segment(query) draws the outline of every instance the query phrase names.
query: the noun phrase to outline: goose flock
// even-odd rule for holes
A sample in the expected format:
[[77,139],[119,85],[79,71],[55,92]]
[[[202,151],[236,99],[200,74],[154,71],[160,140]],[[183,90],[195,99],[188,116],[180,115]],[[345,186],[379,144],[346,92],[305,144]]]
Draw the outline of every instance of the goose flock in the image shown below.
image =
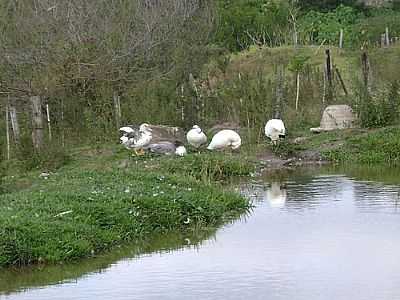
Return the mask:
[[[126,147],[126,148],[134,151],[136,155],[141,155],[147,152],[157,154],[184,156],[188,153],[183,143],[177,140],[173,142],[169,141],[164,141],[152,142],[152,129],[149,124],[143,123],[137,128],[131,125],[127,125],[119,129],[122,136],[120,138],[120,143]],[[240,135],[236,131],[228,129],[224,129],[217,132],[212,138],[210,143],[208,144],[207,149],[212,151],[217,150],[223,150],[228,149],[235,150],[239,149],[242,143]],[[284,123],[281,119],[270,119],[265,126],[265,134],[271,141],[273,145],[277,144],[280,138],[284,138],[286,134]],[[206,145],[208,141],[208,139],[206,135],[198,125],[195,125],[187,132],[186,137],[187,143],[193,148],[198,149]]]

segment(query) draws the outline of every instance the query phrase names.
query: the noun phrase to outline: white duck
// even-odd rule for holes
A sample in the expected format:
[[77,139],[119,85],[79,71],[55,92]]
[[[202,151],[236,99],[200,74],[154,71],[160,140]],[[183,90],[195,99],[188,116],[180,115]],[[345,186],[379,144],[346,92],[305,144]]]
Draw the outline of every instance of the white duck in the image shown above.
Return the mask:
[[226,148],[230,148],[234,150],[238,149],[241,145],[241,139],[239,135],[239,134],[232,130],[229,130],[225,129],[227,130],[222,130],[216,133],[213,137],[210,143],[207,148],[209,150],[221,150]]
[[144,154],[144,147],[151,143],[152,135],[152,130],[147,122],[140,125],[138,130],[135,129],[128,126],[122,127],[120,129],[121,132],[123,132],[123,136],[120,138],[120,142],[128,149],[134,149],[135,153],[138,155]]
[[132,149],[135,142],[139,134],[139,130],[130,125],[122,127],[118,130],[120,131],[122,135],[120,138],[120,143],[124,145],[127,149]]
[[179,145],[176,147],[175,154],[178,156],[185,156],[187,153],[187,151],[184,145]]
[[265,135],[269,138],[270,138],[273,144],[276,144],[279,139],[280,138],[284,138],[286,133],[285,127],[283,121],[280,119],[271,119],[266,123],[265,128]]
[[148,145],[151,142],[152,138],[152,129],[151,129],[149,124],[145,123],[144,123],[140,125],[139,130],[139,136],[135,143],[133,147],[135,150],[136,154],[140,155],[144,154],[144,147]]
[[198,125],[194,125],[191,130],[189,130],[186,136],[187,140],[189,144],[196,148],[200,148],[199,147],[207,142],[207,137],[202,130]]

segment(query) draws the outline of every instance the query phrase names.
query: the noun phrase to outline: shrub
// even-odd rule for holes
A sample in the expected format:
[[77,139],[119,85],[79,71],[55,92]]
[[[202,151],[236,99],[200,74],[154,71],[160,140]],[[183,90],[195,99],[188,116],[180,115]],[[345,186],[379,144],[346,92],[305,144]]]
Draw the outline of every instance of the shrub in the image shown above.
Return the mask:
[[221,44],[233,51],[239,51],[247,48],[256,43],[271,46],[281,45],[288,38],[292,39],[288,33],[289,29],[289,15],[291,6],[288,1],[258,0],[239,0],[235,1],[225,0],[220,0],[218,3],[220,22],[216,38],[217,43]]
[[359,10],[365,9],[364,5],[360,1],[354,0],[303,0],[298,2],[301,9],[306,11],[311,9],[313,10],[324,11],[328,11],[336,8],[339,6],[343,5],[347,6],[352,7]]
[[370,92],[367,92],[363,86],[359,86],[357,98],[355,105],[359,117],[360,125],[363,127],[369,128],[376,127],[380,127],[397,124],[400,114],[400,97],[399,93],[400,87],[398,81],[394,81],[387,86]]
[[352,26],[362,15],[353,8],[343,5],[339,5],[335,10],[323,13],[321,12],[312,10],[308,12],[299,19],[299,30],[303,39],[312,43],[322,43],[324,40],[328,43],[332,43],[337,44],[339,39],[339,33],[342,28],[347,36],[352,32]]

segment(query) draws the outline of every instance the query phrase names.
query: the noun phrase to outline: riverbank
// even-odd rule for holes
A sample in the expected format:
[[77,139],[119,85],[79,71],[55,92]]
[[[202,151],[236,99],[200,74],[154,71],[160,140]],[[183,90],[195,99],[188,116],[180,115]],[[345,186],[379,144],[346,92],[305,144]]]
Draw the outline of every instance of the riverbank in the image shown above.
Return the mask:
[[331,163],[374,164],[398,165],[400,157],[400,127],[388,127],[379,129],[356,129],[326,132],[317,135],[305,132],[291,136],[276,147],[266,142],[256,145],[245,144],[239,154],[219,153],[193,153],[183,157],[133,157],[119,146],[105,146],[101,149],[86,147],[75,149],[71,155],[71,162],[53,172],[44,173],[40,170],[10,175],[4,179],[3,188],[5,192],[0,197],[0,266],[23,265],[41,263],[58,263],[93,256],[119,245],[148,237],[152,234],[174,231],[189,231],[198,228],[216,227],[249,210],[249,201],[220,184],[232,177],[254,175],[263,170],[279,170]]
[[339,164],[352,163],[350,164],[384,165],[397,166],[400,161],[400,127],[396,126],[373,129],[350,129],[325,132],[318,134],[314,134],[307,132],[293,136],[276,147],[270,145],[265,147],[257,153],[257,157],[266,167],[275,169],[299,167],[310,165],[322,165],[330,163]]
[[136,158],[130,157],[128,152],[115,147],[101,150],[81,149],[74,153],[73,162],[55,171],[44,174],[38,171],[6,178],[4,186],[7,192],[0,196],[0,266],[18,266],[41,263],[57,263],[76,260],[85,257],[90,257],[119,245],[148,237],[153,234],[166,233],[172,231],[188,231],[200,228],[216,227],[247,211],[250,207],[249,201],[237,194],[225,189],[218,181],[230,176],[248,175],[253,168],[247,163],[229,156],[204,154],[200,155],[195,154],[182,158],[175,157],[167,158],[140,157]]

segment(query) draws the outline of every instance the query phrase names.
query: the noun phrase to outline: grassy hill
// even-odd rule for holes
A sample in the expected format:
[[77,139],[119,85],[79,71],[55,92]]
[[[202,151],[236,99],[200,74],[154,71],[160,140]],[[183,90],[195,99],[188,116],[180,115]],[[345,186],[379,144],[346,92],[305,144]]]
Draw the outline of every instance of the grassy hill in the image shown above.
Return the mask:
[[[211,123],[221,121],[235,121],[245,127],[259,128],[279,110],[289,129],[295,130],[318,126],[322,110],[329,104],[350,104],[359,114],[364,106],[362,95],[365,90],[361,62],[362,50],[339,49],[335,47],[330,47],[332,66],[338,70],[347,91],[347,96],[337,74],[333,71],[333,98],[329,99],[327,89],[328,84],[324,78],[327,46],[307,46],[296,49],[292,47],[280,47],[276,48],[260,47],[252,47],[248,50],[221,58],[212,62],[204,69],[202,79],[200,83],[201,100]],[[391,101],[398,92],[396,85],[400,74],[398,67],[400,63],[400,48],[397,44],[388,48],[375,48],[367,51],[369,62],[369,107],[380,109],[382,102]],[[293,67],[298,59],[304,62],[300,69],[299,108],[295,111],[296,87],[296,71]],[[283,68],[282,103],[277,103],[277,88],[278,84],[277,71],[279,67]],[[376,115],[385,114],[377,110]],[[395,91],[390,90],[394,85]]]

